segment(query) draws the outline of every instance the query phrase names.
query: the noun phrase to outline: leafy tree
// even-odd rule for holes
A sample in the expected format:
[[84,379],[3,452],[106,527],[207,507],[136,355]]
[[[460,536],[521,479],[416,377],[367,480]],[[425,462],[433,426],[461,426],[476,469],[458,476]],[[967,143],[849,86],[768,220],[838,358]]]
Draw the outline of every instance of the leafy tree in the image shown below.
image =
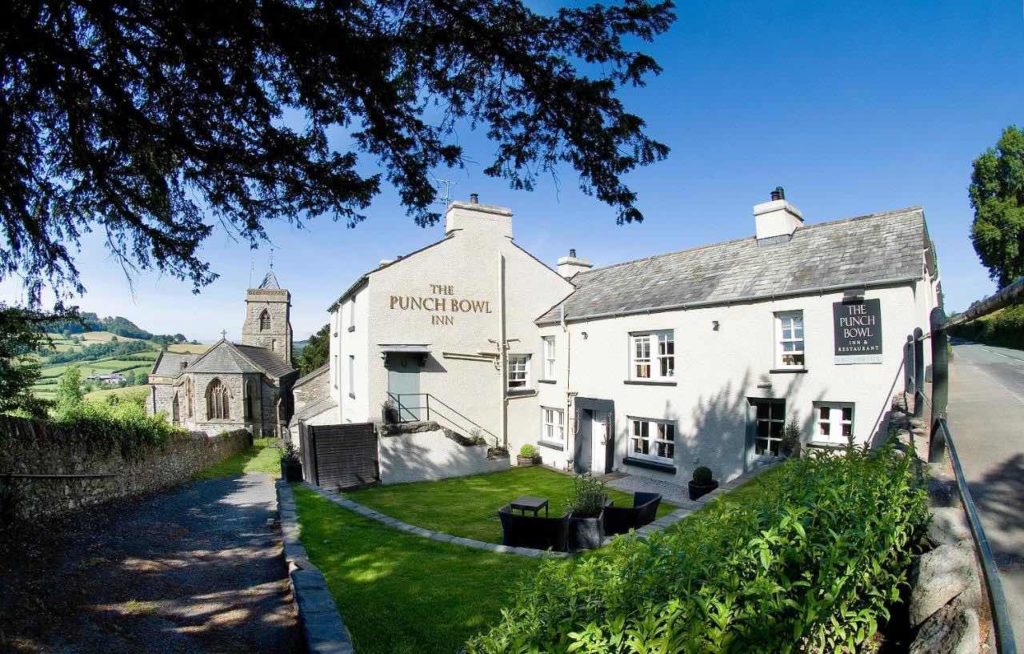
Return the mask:
[[300,375],[305,375],[313,371],[327,363],[329,358],[329,324],[325,324],[322,328],[310,337],[306,345],[296,359]]
[[56,396],[57,410],[59,414],[63,414],[73,410],[79,406],[84,401],[84,392],[82,388],[82,383],[81,372],[78,366],[71,366],[66,368],[59,381]]
[[987,267],[991,278],[1002,288],[1024,274],[1024,130],[1011,126],[1004,130],[995,148],[991,148],[975,160],[969,192],[971,204],[975,211],[971,234],[974,247],[983,264]]
[[[465,163],[456,128],[480,126],[496,148],[484,174],[506,178],[514,188],[531,188],[539,174],[553,174],[562,162],[578,171],[581,189],[615,208],[619,223],[642,219],[635,193],[622,181],[625,173],[664,158],[669,148],[645,135],[645,121],[626,110],[618,94],[624,87],[641,85],[660,69],[653,57],[632,47],[667,30],[675,18],[671,0],[623,0],[619,6],[591,5],[538,14],[520,0],[357,0],[351,1],[249,0],[202,2],[8,0],[0,11],[0,136],[0,218],[6,245],[0,248],[0,279],[21,271],[34,301],[45,283],[65,293],[83,290],[71,255],[83,231],[99,230],[125,270],[153,268],[191,282],[196,290],[217,277],[198,251],[217,221],[254,246],[265,236],[265,223],[278,218],[297,223],[323,214],[355,225],[385,180],[396,188],[405,207],[420,226],[436,222],[431,170]],[[384,170],[369,174],[366,159]]]
[[52,319],[51,315],[16,307],[8,307],[0,302],[0,413],[21,412],[36,417],[45,415],[47,403],[33,396],[30,389],[39,377],[39,362],[32,354],[49,341],[43,329],[46,321]]

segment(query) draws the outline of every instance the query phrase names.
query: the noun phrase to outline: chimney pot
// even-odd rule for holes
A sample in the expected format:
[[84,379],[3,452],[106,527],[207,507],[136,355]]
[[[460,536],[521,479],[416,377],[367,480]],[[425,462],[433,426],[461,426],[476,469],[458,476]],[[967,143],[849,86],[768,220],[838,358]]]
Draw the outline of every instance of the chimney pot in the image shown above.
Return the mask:
[[784,200],[785,198],[785,192],[783,187],[777,186],[771,193],[771,201]]
[[470,203],[473,204],[478,204],[479,202],[479,197],[477,193],[471,193],[470,196]]
[[577,256],[575,248],[570,248],[569,252],[569,256],[574,258]]

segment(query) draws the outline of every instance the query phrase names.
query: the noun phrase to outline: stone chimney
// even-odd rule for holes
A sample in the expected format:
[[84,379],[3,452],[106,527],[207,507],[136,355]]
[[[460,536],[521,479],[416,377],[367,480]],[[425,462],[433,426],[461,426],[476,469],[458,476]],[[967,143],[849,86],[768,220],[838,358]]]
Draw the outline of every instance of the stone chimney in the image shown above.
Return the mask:
[[803,225],[802,213],[785,199],[785,193],[783,187],[777,187],[772,193],[770,201],[754,205],[753,212],[755,218],[756,236],[758,241],[780,237],[789,237],[799,228]]
[[480,204],[476,193],[470,195],[470,202],[455,201],[448,206],[445,215],[445,234],[447,235],[455,231],[463,231],[467,233],[477,233],[488,232],[512,239],[512,232],[511,223],[513,215],[511,209],[493,205]]
[[576,249],[570,249],[569,255],[559,258],[557,262],[557,273],[568,280],[580,272],[584,272],[592,268],[592,264],[587,260],[577,257]]

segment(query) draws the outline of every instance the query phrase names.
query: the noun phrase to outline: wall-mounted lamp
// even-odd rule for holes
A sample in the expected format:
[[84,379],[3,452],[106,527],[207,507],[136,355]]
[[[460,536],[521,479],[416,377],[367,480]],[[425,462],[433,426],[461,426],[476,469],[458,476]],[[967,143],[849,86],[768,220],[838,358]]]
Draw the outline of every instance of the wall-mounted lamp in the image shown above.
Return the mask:
[[712,323],[712,327],[713,331],[718,331],[720,326],[718,320],[713,320]]
[[581,337],[582,335],[583,340],[587,340],[588,336],[588,334],[586,331],[582,331],[584,332],[581,332]]

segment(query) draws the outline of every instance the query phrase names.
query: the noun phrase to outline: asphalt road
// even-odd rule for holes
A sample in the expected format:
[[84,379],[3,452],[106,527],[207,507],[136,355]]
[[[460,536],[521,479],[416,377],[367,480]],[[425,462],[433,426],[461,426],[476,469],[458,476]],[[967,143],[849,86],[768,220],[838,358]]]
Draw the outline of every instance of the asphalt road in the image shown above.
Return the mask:
[[1010,611],[1018,650],[1024,651],[1024,351],[976,344],[958,344],[953,347],[954,356],[950,371],[950,387],[948,413],[949,423],[963,468],[996,558]]
[[84,510],[58,528],[27,534],[5,552],[0,563],[0,651],[73,653],[77,654],[299,652],[303,647],[280,546],[280,535],[273,522],[276,505],[274,483],[265,475],[256,473],[237,478],[198,481],[141,499]]

